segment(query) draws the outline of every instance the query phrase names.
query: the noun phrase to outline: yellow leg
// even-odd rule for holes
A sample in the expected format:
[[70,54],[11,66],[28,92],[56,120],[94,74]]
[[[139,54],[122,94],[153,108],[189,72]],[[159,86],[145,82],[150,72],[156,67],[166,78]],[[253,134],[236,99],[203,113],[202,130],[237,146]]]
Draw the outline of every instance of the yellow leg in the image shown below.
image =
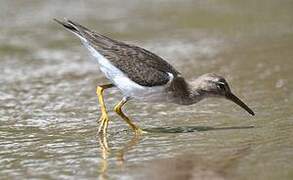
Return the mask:
[[107,84],[105,85],[97,86],[96,93],[98,97],[98,99],[100,106],[102,115],[101,116],[99,120],[100,123],[98,131],[98,134],[101,134],[106,135],[108,124],[109,119],[106,108],[104,101],[103,94],[104,90],[115,86],[112,84]]
[[127,98],[123,98],[114,108],[115,112],[129,125],[136,135],[137,134],[142,134],[143,132],[143,130],[139,128],[139,127],[132,123],[132,122],[122,111],[122,109],[121,109],[124,104],[127,104],[125,103],[129,100]]

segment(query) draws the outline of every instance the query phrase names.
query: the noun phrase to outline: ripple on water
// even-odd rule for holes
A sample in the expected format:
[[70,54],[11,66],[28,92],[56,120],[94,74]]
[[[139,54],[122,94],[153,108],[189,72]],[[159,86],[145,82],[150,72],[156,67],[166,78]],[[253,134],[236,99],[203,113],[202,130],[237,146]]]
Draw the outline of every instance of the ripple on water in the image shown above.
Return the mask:
[[[0,177],[6,179],[73,179],[95,179],[99,176],[111,179],[132,179],[145,177],[152,179],[165,175],[169,178],[183,177],[215,179],[245,179],[249,178],[262,179],[292,179],[290,172],[292,168],[292,96],[290,80],[292,76],[292,50],[291,25],[292,9],[288,1],[276,2],[270,1],[242,2],[187,1],[183,2],[171,1],[134,2],[134,0],[121,3],[114,1],[61,1],[18,1],[12,0],[0,2],[1,29],[0,42]],[[225,100],[213,99],[188,107],[165,104],[148,104],[141,102],[130,102],[125,108],[128,115],[133,118],[135,123],[152,132],[144,135],[138,139],[133,139],[132,132],[124,122],[110,110],[121,98],[121,94],[115,90],[106,91],[106,101],[109,108],[111,118],[108,141],[111,152],[104,151],[96,136],[99,113],[95,93],[95,85],[107,82],[98,70],[97,62],[90,59],[75,38],[51,20],[57,18],[67,17],[121,40],[128,40],[133,44],[141,45],[165,58],[189,79],[207,72],[214,72],[222,74],[227,78],[235,92],[256,111],[256,116],[252,118],[235,105]]]

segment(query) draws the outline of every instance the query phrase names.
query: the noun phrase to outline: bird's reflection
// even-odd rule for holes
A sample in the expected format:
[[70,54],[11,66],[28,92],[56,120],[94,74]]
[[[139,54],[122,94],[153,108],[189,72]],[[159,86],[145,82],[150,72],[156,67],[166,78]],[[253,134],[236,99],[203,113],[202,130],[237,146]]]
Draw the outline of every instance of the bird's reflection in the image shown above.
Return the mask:
[[124,161],[125,161],[124,156],[125,158],[125,153],[132,149],[134,146],[138,144],[141,138],[141,136],[139,135],[134,135],[123,147],[123,148],[118,150],[117,154],[116,158],[117,156],[117,162],[121,165],[123,165]]
[[[135,135],[119,149],[114,151],[109,147],[108,142],[107,136],[102,135],[98,135],[98,141],[100,146],[101,156],[102,158],[99,171],[99,179],[104,180],[108,179],[108,174],[109,160],[110,154],[114,152],[114,155],[116,159],[117,165],[121,168],[123,168],[125,163],[125,154],[129,151],[136,145],[140,142],[141,138],[142,138],[141,135]],[[254,126],[244,126],[224,127],[220,127],[200,126],[185,126],[181,127],[164,127],[156,128],[142,129],[148,133],[183,133],[206,131],[224,130],[243,129],[247,129],[254,128]]]
[[[105,136],[101,135],[103,136],[98,136],[98,141],[100,146],[101,156],[102,158],[100,167],[99,172],[99,179],[104,180],[108,179],[107,171],[108,171],[109,162],[109,157],[111,152],[111,148],[109,147],[108,142],[107,136]],[[121,167],[122,169],[125,161],[125,154],[130,150],[136,145],[138,144],[141,136],[139,135],[134,135],[128,142],[124,144],[122,148],[117,151],[115,151],[115,154],[117,165]]]
[[104,180],[104,179],[108,179],[107,177],[108,163],[108,159],[110,152],[110,150],[108,144],[107,137],[105,136],[98,136],[98,141],[100,145],[101,152],[101,156],[102,158],[100,167],[99,171],[100,175],[99,174],[99,179]]

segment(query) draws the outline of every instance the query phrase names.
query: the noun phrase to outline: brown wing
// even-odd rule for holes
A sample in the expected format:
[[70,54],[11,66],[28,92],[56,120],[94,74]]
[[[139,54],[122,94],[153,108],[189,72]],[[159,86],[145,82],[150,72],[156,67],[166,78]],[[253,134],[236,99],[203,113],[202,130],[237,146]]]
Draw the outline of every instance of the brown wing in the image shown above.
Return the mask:
[[[127,75],[130,79],[139,84],[145,86],[154,86],[163,85],[167,83],[170,79],[169,72],[175,77],[179,74],[171,65],[158,56],[146,50],[139,47],[130,45],[123,43],[117,43],[117,44],[107,49],[100,49],[99,52],[107,58],[114,65]],[[98,47],[95,48],[98,49]]]
[[79,24],[69,21],[63,22],[55,20],[71,31],[86,39],[93,48],[94,48],[114,65],[127,75],[131,80],[143,86],[154,86],[163,85],[167,83],[170,79],[168,73],[171,73],[175,78],[179,73],[171,65],[160,57],[149,51],[144,49],[137,46],[127,44],[110,38],[100,34],[92,31],[85,27]]

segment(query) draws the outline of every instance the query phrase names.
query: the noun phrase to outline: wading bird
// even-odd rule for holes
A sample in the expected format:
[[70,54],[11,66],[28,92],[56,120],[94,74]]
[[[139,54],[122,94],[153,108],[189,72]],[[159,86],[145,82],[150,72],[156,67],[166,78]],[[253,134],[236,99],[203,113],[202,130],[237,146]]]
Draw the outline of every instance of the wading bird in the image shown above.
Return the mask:
[[179,72],[167,62],[155,54],[147,50],[134,45],[127,44],[110,38],[69,20],[61,21],[54,19],[59,23],[78,37],[91,54],[98,62],[100,69],[111,83],[97,86],[96,91],[101,109],[101,115],[98,133],[102,135],[106,135],[108,126],[109,119],[104,101],[103,94],[104,90],[109,88],[116,87],[122,92],[123,96],[122,100],[116,105],[114,109],[117,114],[121,116],[130,127],[136,134],[144,132],[140,128],[133,123],[123,112],[121,108],[131,99],[135,99],[148,102],[162,102],[175,103],[181,105],[189,105],[194,104],[208,97],[221,97],[232,101],[243,108],[253,116],[254,112],[236,96],[232,93],[227,81],[221,76],[211,73],[205,74],[190,82],[186,81],[180,72]]

